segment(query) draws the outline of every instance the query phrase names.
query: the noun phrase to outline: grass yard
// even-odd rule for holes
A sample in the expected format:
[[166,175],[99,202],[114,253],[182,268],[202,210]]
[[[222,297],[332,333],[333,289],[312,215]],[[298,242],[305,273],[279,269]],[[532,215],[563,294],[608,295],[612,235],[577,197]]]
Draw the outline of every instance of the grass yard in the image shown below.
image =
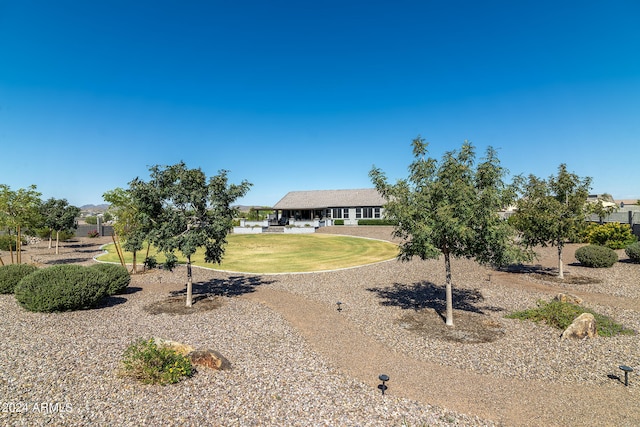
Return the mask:
[[[238,272],[259,273],[309,272],[351,267],[373,263],[394,258],[398,252],[397,246],[389,242],[353,237],[320,234],[304,235],[266,234],[243,235],[230,234],[223,262],[219,265],[204,262],[204,250],[199,250],[192,258],[192,264],[204,267]],[[119,262],[118,258],[112,243],[104,248],[108,253],[97,258],[102,261]],[[152,248],[150,253],[160,263],[164,262],[164,257]],[[137,253],[138,263],[143,264],[146,249]],[[125,252],[125,261],[132,264],[132,254]],[[185,261],[179,252],[175,252],[181,262]]]

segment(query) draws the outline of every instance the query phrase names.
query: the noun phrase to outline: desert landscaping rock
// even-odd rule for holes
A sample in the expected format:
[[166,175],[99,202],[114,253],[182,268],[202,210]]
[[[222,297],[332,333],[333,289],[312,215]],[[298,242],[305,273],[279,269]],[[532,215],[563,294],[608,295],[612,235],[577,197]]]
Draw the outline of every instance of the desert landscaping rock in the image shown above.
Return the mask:
[[[638,335],[586,340],[560,340],[561,332],[546,325],[503,318],[506,313],[533,307],[538,299],[549,301],[560,292],[583,298],[582,305],[640,331],[640,286],[636,283],[640,266],[620,261],[610,269],[584,269],[572,260],[574,245],[565,249],[566,276],[593,278],[576,284],[540,279],[539,275],[555,267],[553,247],[543,254],[529,272],[493,272],[466,260],[453,260],[455,329],[442,328],[444,269],[441,261],[388,262],[357,268],[324,273],[251,276],[194,268],[194,289],[200,299],[194,305],[211,301],[212,307],[182,315],[160,310],[153,314],[148,309],[181,297],[186,277],[184,266],[170,271],[156,270],[133,276],[129,292],[110,299],[98,309],[61,313],[30,313],[20,308],[12,295],[0,295],[0,355],[0,399],[14,410],[0,412],[0,425],[107,425],[334,426],[509,425],[640,425],[640,382],[631,378],[627,388],[620,382],[619,364],[638,368]],[[216,349],[233,367],[228,370],[199,369],[193,377],[171,386],[146,386],[116,375],[123,352],[132,341],[157,336],[199,349]],[[57,257],[42,244],[26,248],[24,259],[42,266],[65,262],[91,264],[105,239],[84,239],[63,245]],[[364,237],[391,239],[389,227],[330,227],[321,232],[358,234]],[[32,409],[43,402],[58,403],[57,411],[48,414]],[[389,373],[388,391],[381,397],[378,374]],[[585,391],[584,404],[574,402],[577,387]],[[382,359],[359,358],[366,350]],[[391,364],[393,372],[381,370],[382,362]],[[26,404],[27,411],[16,411],[20,403]],[[336,301],[342,301],[342,312],[336,311]]]
[[581,313],[565,330],[560,337],[563,339],[578,339],[593,338],[597,337],[597,326],[595,317],[590,313]]

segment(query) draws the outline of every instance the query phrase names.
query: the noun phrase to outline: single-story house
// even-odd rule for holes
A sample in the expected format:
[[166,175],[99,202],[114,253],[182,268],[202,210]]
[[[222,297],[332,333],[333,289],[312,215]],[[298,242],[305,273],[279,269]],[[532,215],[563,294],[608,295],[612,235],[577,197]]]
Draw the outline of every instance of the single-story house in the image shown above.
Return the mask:
[[294,221],[333,220],[337,219],[344,220],[344,225],[356,225],[359,219],[381,219],[383,215],[383,205],[387,202],[374,187],[365,189],[323,190],[299,191],[293,191],[288,193],[272,207],[275,211],[275,220],[282,224]]

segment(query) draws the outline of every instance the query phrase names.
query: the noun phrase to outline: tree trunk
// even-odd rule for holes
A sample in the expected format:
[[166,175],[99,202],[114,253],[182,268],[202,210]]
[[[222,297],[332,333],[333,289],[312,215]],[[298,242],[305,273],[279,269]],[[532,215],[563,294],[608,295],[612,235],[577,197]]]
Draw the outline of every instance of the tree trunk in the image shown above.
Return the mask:
[[55,254],[58,255],[59,253],[59,231],[56,231],[56,243]]
[[558,248],[558,268],[559,272],[558,276],[560,279],[564,279],[563,264],[562,258],[563,250],[563,245],[559,243]]
[[133,262],[132,270],[133,274],[137,274],[137,252],[135,249],[132,253],[132,264]]
[[[52,240],[53,230],[50,230],[49,239],[48,249],[52,249]],[[57,252],[56,253],[57,255]]]
[[453,319],[452,293],[451,272],[450,255],[447,250],[444,253],[446,276],[446,326],[454,326]]
[[9,243],[9,247],[11,263],[12,264],[14,263],[14,259],[13,250],[12,242],[10,240]]
[[147,261],[149,257],[150,247],[151,244],[152,243],[148,242],[146,251],[144,267],[143,268],[143,272],[146,271],[147,263]]
[[190,256],[187,256],[187,275],[188,279],[187,284],[186,304],[187,308],[192,306],[192,270]]
[[17,264],[21,264],[21,229],[19,224],[17,227],[16,247],[16,256]]

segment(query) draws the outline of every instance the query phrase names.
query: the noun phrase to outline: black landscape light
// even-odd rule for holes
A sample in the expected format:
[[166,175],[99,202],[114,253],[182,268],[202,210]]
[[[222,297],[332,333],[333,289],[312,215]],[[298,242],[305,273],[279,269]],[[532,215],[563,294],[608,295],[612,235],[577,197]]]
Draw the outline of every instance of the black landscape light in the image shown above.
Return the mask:
[[382,381],[382,385],[381,383],[378,387],[381,391],[383,396],[385,394],[385,390],[388,388],[385,384],[388,380],[389,382],[389,376],[385,374],[380,374],[379,376],[379,380]]
[[339,301],[335,304],[337,304],[337,311],[340,311],[338,312],[342,311],[342,306],[341,308],[342,302]]
[[619,367],[623,372],[624,370],[625,379],[624,384],[625,382],[625,386],[628,386],[628,376],[629,372],[633,372],[633,368],[625,365],[620,365]]

